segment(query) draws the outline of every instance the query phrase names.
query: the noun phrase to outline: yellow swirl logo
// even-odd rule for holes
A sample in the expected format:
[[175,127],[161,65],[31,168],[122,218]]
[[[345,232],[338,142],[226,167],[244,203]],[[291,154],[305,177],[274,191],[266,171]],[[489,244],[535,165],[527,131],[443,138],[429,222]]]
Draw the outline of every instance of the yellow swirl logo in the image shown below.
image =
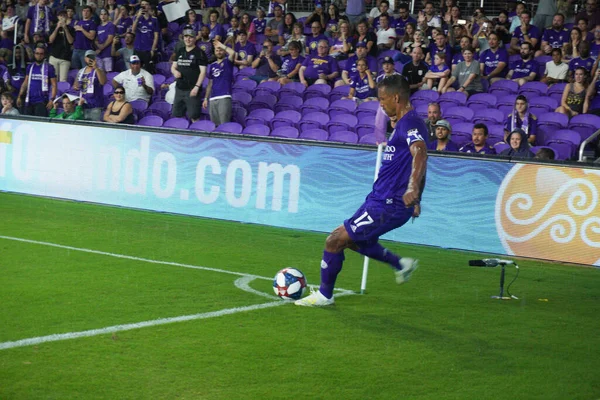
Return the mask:
[[513,167],[502,182],[496,201],[496,224],[499,237],[507,254],[600,266],[600,206],[599,202],[600,170],[557,167],[539,165],[521,164]]

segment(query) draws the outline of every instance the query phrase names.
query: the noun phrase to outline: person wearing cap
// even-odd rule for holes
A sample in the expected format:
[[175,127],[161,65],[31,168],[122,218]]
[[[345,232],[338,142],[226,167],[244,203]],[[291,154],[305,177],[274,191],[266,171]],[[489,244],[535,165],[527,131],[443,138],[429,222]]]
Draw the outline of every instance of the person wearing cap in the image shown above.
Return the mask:
[[410,86],[411,93],[415,92],[420,88],[424,82],[425,76],[429,69],[428,65],[423,61],[424,57],[423,48],[419,46],[415,46],[412,50],[411,55],[412,61],[404,66],[402,71],[402,75],[406,78]]
[[150,3],[146,0],[142,0],[140,7],[134,19],[131,31],[135,34],[134,46],[144,68],[151,73],[155,73],[154,59],[157,52],[160,28],[158,19],[151,14]]
[[341,72],[341,78],[335,82],[335,87],[346,85],[350,85],[350,75],[355,74],[357,71],[356,65],[359,59],[366,59],[368,68],[371,72],[377,71],[377,62],[376,58],[369,55],[367,49],[366,42],[358,42],[356,45],[356,50],[354,55],[348,58],[345,64],[345,68]]
[[115,88],[121,85],[125,88],[126,95],[125,100],[129,102],[137,100],[142,100],[149,102],[154,91],[154,80],[153,75],[141,67],[141,63],[139,57],[136,55],[132,55],[129,61],[130,69],[122,72],[115,76],[112,81],[112,86]]
[[171,65],[171,71],[176,79],[175,94],[173,105],[172,114],[175,117],[181,117],[185,116],[186,112],[191,120],[195,121],[199,119],[201,112],[201,95],[202,83],[206,75],[206,71],[208,62],[206,55],[202,50],[196,47],[196,36],[194,31],[190,29],[183,30],[183,38],[185,46],[177,51],[175,55],[175,61]]
[[216,39],[214,42],[216,60],[208,66],[207,76],[209,80],[204,101],[202,107],[209,110],[210,120],[217,126],[231,121],[232,111],[232,102],[233,68],[234,67],[233,60],[235,56],[234,50],[226,46]]
[[134,53],[134,44],[135,36],[132,32],[127,32],[124,36],[124,46],[120,48],[116,48],[121,45],[121,39],[115,34],[111,48],[111,56],[117,58],[122,58],[127,70],[131,67],[129,62],[131,57]]
[[435,130],[435,140],[430,140],[427,146],[428,150],[439,151],[451,151],[458,152],[459,150],[458,146],[454,142],[450,140],[451,130],[451,125],[447,120],[441,119],[434,124]]
[[100,121],[102,116],[102,108],[104,105],[103,86],[106,82],[106,75],[104,71],[96,65],[96,54],[94,50],[88,50],[84,55],[86,66],[80,70],[73,85],[73,89],[79,92],[79,97],[85,101],[84,110],[85,119],[92,121]]
[[234,50],[236,53],[234,64],[240,68],[243,68],[251,66],[255,56],[256,56],[256,47],[252,43],[248,42],[248,36],[246,31],[240,30],[237,36],[236,42],[234,46]]
[[45,47],[41,46],[35,49],[34,56],[34,62],[27,67],[25,78],[21,87],[17,101],[17,107],[23,107],[22,114],[29,115],[44,117],[48,117],[48,112],[53,106],[52,99],[56,97],[57,89],[57,82],[54,67],[45,60],[46,52]]
[[380,28],[376,31],[377,39],[377,46],[380,51],[386,51],[394,48],[396,39],[396,33],[395,29],[390,26],[390,16],[386,13],[384,13],[379,16]]
[[30,7],[27,13],[27,17],[25,25],[24,38],[25,43],[29,44],[31,38],[35,32],[41,32],[47,36],[51,33],[52,12],[51,8],[47,4],[47,0],[38,0],[36,4]]
[[378,83],[384,79],[385,78],[389,76],[400,74],[399,72],[395,70],[395,65],[394,61],[392,57],[387,56],[383,59],[382,64],[382,68],[383,72],[378,77],[377,75],[376,82]]
[[[66,120],[84,120],[84,113],[83,109],[84,99],[79,99],[75,96],[65,94],[54,101],[54,105],[49,114],[49,118],[54,118]],[[58,111],[58,106],[59,102],[62,102],[63,112],[57,115]],[[76,106],[76,100],[80,100],[77,102]]]
[[74,23],[75,37],[73,45],[73,50],[71,62],[71,68],[78,69],[82,68],[86,65],[85,56],[86,52],[93,49],[95,37],[96,39],[97,26],[92,17],[92,8],[89,6],[85,6],[82,10],[82,15],[83,19]]
[[75,30],[67,24],[66,17],[66,11],[63,10],[58,13],[58,22],[55,27],[49,38],[50,48],[50,55],[49,62],[55,69],[59,82],[67,81],[69,70],[71,66],[72,52],[72,45],[75,39]]
[[487,143],[488,135],[488,129],[486,125],[482,123],[478,123],[474,125],[472,132],[472,142],[465,145],[458,150],[461,152],[468,153],[487,154],[491,155],[496,154],[495,148],[491,146]]
[[303,63],[299,73],[301,83],[308,87],[313,84],[332,84],[339,75],[339,69],[337,61],[332,57],[328,55],[329,49],[329,44],[327,40],[321,40],[318,44],[318,55],[307,57]]
[[507,138],[507,143],[511,146],[503,151],[499,154],[505,156],[523,158],[532,158],[536,155],[530,150],[530,147],[527,141],[527,135],[521,128],[516,128],[509,134]]

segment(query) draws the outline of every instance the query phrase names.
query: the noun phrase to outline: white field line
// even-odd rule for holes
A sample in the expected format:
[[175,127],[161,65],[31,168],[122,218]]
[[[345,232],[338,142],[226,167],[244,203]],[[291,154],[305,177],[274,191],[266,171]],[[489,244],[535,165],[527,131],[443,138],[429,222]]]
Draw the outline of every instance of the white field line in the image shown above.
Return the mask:
[[[218,317],[237,313],[279,306],[292,303],[278,299],[272,302],[232,308],[211,312],[152,320],[128,324],[117,325],[108,327],[77,332],[72,332],[61,334],[56,334],[0,343],[0,350],[34,345],[42,343],[88,337],[111,333],[180,322]],[[88,249],[62,245],[53,243],[0,235],[0,239],[29,243],[88,253],[157,264],[167,265],[235,275],[243,277],[234,282],[235,286],[242,290],[271,299],[277,299],[277,297],[251,288],[248,284],[255,279],[271,280],[272,278],[213,268],[180,263],[156,260]],[[354,294],[354,292],[346,289],[335,289],[339,292],[336,296],[341,296]]]

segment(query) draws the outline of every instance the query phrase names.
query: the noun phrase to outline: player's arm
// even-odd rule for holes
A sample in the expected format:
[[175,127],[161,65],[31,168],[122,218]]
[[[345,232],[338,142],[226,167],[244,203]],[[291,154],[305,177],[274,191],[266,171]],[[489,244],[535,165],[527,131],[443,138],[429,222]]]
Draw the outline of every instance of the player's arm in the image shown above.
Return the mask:
[[425,183],[425,178],[424,180],[427,164],[427,150],[425,142],[421,140],[414,142],[410,145],[410,151],[413,158],[410,178],[406,192],[402,197],[406,207],[410,207],[420,203],[421,196]]

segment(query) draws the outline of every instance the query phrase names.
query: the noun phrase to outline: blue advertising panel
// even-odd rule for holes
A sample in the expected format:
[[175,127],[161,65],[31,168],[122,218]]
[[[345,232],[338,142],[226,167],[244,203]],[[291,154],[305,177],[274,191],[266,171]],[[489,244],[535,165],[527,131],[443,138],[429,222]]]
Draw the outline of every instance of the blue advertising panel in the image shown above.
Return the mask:
[[[0,190],[107,204],[298,229],[329,232],[354,213],[371,189],[376,155],[374,151],[367,150],[212,137],[157,133],[149,131],[0,119]],[[562,193],[554,200],[542,197],[548,195],[544,179],[557,179],[581,169],[512,164],[505,162],[430,156],[428,165],[427,185],[422,202],[422,216],[416,221],[388,234],[384,238],[398,241],[478,251],[581,262],[572,255],[581,252],[581,248],[569,248],[566,254],[548,254],[548,241],[567,240],[556,225],[567,220],[553,220],[546,210],[543,218],[533,205],[535,196],[557,208],[562,197],[571,195],[574,209],[568,212],[581,214],[582,195],[595,204],[587,206],[592,215],[600,215],[597,199],[597,182],[577,184],[564,189],[552,186],[553,193]],[[599,261],[600,224],[594,218],[576,222],[584,227],[582,245],[594,254],[584,262],[591,265]],[[575,182],[599,178],[596,171]],[[530,240],[540,251],[530,254]],[[577,197],[582,184],[587,192]],[[539,188],[541,193],[527,194],[533,189]],[[537,218],[524,215],[536,211]],[[540,222],[548,216],[552,222]],[[527,197],[531,204],[527,211]]]

